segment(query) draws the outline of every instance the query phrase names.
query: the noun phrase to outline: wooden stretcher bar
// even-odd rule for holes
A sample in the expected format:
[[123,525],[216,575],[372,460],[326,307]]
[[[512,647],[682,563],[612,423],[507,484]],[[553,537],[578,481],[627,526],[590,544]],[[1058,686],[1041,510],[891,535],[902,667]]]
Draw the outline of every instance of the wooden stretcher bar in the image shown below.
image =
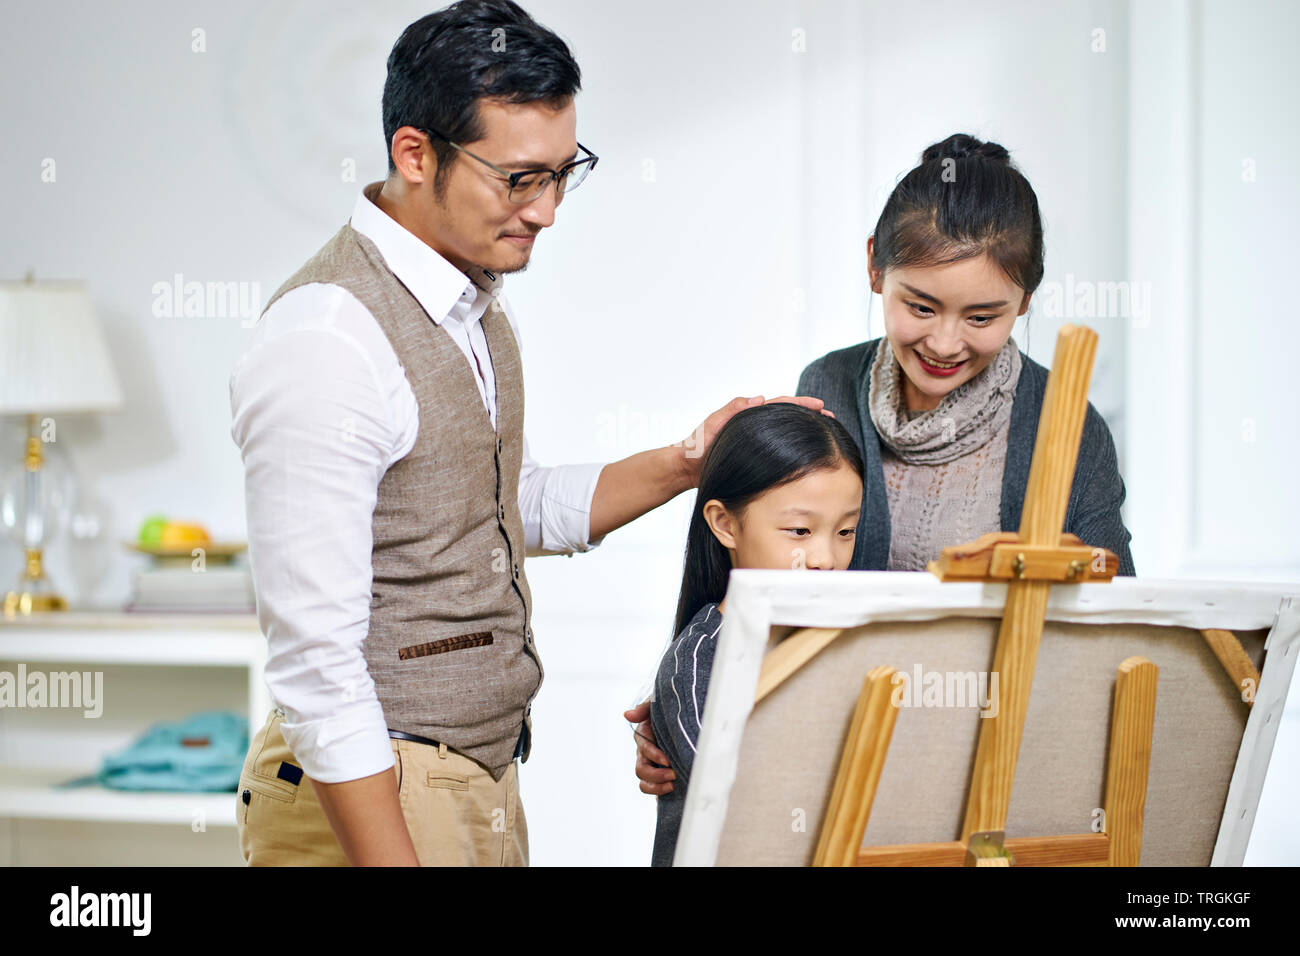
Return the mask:
[[1202,631],[1202,635],[1245,702],[1252,707],[1259,686],[1260,675],[1238,639],[1232,631],[1220,629],[1207,629]]

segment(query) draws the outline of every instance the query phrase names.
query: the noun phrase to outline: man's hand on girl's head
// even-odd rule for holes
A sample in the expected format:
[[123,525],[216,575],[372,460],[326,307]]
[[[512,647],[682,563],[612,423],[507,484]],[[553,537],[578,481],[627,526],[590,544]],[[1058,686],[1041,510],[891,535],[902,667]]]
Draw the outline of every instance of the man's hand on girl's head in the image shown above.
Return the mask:
[[707,417],[687,438],[673,446],[682,450],[682,467],[688,478],[690,487],[697,487],[699,475],[703,460],[716,435],[733,415],[749,407],[776,402],[791,402],[818,411],[830,417],[835,417],[832,412],[824,408],[824,400],[811,396],[782,396],[766,400],[760,395],[751,397],[737,397]]

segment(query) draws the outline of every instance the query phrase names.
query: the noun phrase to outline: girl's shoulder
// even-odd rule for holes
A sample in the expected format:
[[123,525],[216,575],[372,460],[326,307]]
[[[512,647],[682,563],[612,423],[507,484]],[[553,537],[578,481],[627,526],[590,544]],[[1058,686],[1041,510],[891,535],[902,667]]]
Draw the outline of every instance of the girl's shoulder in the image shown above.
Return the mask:
[[715,637],[721,625],[723,615],[717,602],[709,602],[700,608],[677,636],[676,640],[682,640],[691,637]]
[[717,603],[711,602],[701,608],[666,648],[661,658],[656,681],[657,690],[652,708],[660,701],[680,698],[681,693],[674,694],[674,687],[679,691],[682,686],[701,691],[700,678],[707,684],[707,676],[710,671],[717,638],[723,618]]

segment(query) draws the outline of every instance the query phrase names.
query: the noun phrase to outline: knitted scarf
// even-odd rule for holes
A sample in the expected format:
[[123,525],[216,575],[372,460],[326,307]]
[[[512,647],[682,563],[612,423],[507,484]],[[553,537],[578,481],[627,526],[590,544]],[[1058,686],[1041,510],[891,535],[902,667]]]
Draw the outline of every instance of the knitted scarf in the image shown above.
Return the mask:
[[869,412],[880,438],[902,461],[912,464],[937,464],[959,458],[979,448],[1008,424],[1022,365],[1021,353],[1011,337],[990,363],[977,375],[945,395],[935,409],[919,413],[907,413],[902,387],[902,370],[886,336],[881,338],[869,375]]

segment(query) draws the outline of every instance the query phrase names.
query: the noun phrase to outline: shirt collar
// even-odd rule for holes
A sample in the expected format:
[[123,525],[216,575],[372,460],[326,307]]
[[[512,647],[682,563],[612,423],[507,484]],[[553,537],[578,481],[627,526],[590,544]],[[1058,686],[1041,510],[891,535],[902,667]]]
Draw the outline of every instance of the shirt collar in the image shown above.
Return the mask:
[[490,303],[500,294],[504,276],[489,272],[477,266],[472,267],[468,276],[382,210],[374,202],[383,184],[379,181],[366,186],[358,197],[350,222],[351,227],[371,240],[378,249],[388,267],[417,300],[433,321],[439,325],[449,317],[469,324],[480,319]]

